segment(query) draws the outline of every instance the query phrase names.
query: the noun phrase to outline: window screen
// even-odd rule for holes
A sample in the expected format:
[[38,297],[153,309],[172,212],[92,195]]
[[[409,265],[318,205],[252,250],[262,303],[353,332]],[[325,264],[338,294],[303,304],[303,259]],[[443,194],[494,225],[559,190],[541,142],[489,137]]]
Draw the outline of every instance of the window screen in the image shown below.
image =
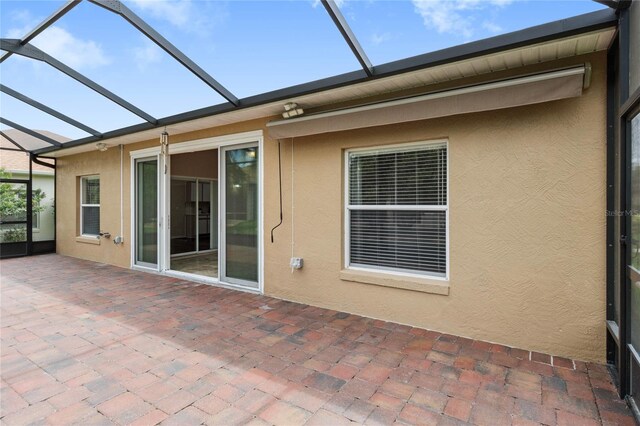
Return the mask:
[[347,240],[349,266],[394,270],[446,277],[447,266],[447,144],[442,142],[400,147],[348,152],[348,180],[347,209],[349,234]]
[[81,235],[98,235],[100,231],[100,179],[96,176],[81,177],[81,204],[80,208],[81,220]]

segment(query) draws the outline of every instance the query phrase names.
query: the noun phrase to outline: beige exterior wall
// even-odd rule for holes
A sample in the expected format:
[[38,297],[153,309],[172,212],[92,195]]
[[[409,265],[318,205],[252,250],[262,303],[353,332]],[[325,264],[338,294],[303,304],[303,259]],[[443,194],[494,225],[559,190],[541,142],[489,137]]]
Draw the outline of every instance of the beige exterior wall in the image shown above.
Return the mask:
[[[591,87],[579,98],[524,107],[282,141],[284,222],[275,232],[275,243],[269,241],[269,230],[279,222],[278,195],[277,141],[269,140],[264,119],[171,137],[171,143],[259,129],[265,130],[264,157],[264,293],[276,297],[518,347],[585,360],[604,361],[605,352],[605,122],[606,118],[605,53],[564,61],[564,65],[591,61],[593,68]],[[399,285],[449,294],[445,295],[371,284],[398,285],[392,280],[359,274],[343,280],[343,166],[345,149],[446,138],[449,142],[450,278],[443,291],[442,281],[432,281],[433,286],[400,281]],[[58,163],[58,253],[130,267],[129,152],[159,143],[155,140],[125,147],[124,164],[125,245],[117,246],[105,239],[97,246],[76,241],[77,205],[75,186],[78,175],[101,174],[102,228],[117,236],[119,227],[119,149],[62,157]],[[288,263],[292,253],[305,259],[304,269],[292,273]]]

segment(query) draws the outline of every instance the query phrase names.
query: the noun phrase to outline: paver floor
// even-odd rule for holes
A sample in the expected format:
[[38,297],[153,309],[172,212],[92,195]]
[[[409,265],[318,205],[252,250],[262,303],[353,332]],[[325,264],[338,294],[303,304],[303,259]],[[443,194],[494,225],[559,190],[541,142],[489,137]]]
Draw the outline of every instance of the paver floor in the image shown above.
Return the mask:
[[625,404],[618,399],[605,366],[568,360],[319,308],[56,255],[49,255],[0,261],[1,287],[1,423],[7,425],[46,424],[166,424],[339,425],[351,423],[380,424],[428,424],[547,425],[635,424]]

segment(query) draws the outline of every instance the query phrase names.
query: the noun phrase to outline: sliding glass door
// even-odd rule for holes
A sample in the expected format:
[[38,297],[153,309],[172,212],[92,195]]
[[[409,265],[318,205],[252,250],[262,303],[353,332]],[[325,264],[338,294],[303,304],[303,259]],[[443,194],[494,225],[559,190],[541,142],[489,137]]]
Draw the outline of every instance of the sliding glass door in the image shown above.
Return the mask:
[[226,284],[259,291],[261,276],[261,206],[259,142],[255,142],[226,145],[211,145],[203,149],[201,142],[192,150],[189,141],[175,146],[170,156],[149,156],[148,151],[133,153],[132,174],[132,264],[183,278]]
[[157,269],[158,265],[158,244],[159,240],[158,223],[158,161],[156,157],[138,160],[135,162],[135,191],[136,203],[135,234],[136,238],[135,251],[135,265]]
[[627,266],[628,286],[628,327],[629,371],[629,396],[637,408],[640,402],[640,108],[632,114],[627,124],[630,142],[630,190],[631,205],[630,230],[630,240],[631,244],[629,256],[631,263]]
[[238,146],[223,149],[222,162],[222,174],[224,185],[222,199],[223,203],[222,222],[222,250],[221,277],[223,281],[251,288],[258,288],[259,254],[259,187],[258,146],[254,144]]

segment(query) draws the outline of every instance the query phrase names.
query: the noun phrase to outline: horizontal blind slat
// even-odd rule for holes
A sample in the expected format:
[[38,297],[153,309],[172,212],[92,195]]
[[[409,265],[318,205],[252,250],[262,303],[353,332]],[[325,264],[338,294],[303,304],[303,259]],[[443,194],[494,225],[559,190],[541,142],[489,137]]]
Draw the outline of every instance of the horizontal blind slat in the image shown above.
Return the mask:
[[441,274],[446,273],[446,211],[397,211],[375,210],[351,210],[350,215],[350,263],[401,269],[405,270]]
[[400,150],[382,150],[364,153],[350,153],[349,160],[349,204],[372,205],[384,204],[407,205],[417,204],[434,205],[447,205],[447,157],[445,144],[436,144],[436,147],[431,145]]

